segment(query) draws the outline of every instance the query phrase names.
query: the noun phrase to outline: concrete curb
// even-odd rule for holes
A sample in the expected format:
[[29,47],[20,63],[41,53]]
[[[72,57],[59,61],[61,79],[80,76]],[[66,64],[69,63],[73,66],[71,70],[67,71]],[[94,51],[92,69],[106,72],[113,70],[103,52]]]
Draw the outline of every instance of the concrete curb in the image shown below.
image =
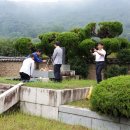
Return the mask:
[[18,102],[19,102],[20,98],[20,86],[24,85],[22,84],[24,83],[20,83],[18,84],[6,91],[4,93],[0,94],[0,114],[6,111]]
[[130,130],[130,119],[122,118],[118,118],[110,117],[103,115],[99,115],[99,114],[88,109],[75,107],[71,106],[61,105],[63,106],[59,106],[59,117],[58,117],[61,122],[62,120],[62,122],[74,125],[76,124],[84,126],[89,128],[93,130]]

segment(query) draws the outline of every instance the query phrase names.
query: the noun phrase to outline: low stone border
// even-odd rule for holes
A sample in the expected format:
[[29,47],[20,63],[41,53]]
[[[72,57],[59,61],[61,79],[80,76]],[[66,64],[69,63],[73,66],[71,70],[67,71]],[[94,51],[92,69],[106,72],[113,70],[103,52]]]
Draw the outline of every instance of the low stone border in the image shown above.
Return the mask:
[[26,87],[22,86],[20,90],[20,101],[25,102],[33,103],[36,104],[40,104],[50,106],[59,106],[69,102],[75,101],[83,99],[85,99],[88,94],[90,88],[86,87],[86,88],[67,89],[60,90],[50,89],[40,88]]
[[23,83],[20,83],[16,85],[8,90],[1,94],[0,95],[0,114],[6,111],[18,102],[19,102],[20,97],[19,90],[21,89],[19,89],[22,84]]
[[90,88],[86,88],[68,89],[59,90],[49,89],[40,88],[24,87],[22,83],[21,83],[19,84],[18,84],[1,94],[0,95],[0,114],[6,111],[15,104],[20,101],[20,107],[21,111],[28,114],[33,115],[44,117],[61,121],[65,123],[76,125],[80,125],[84,126],[93,130],[130,130],[130,119],[122,118],[118,118],[108,117],[101,115],[100,115],[88,109],[86,109],[64,105],[63,104],[74,101],[85,99],[89,92]]
[[63,104],[70,102],[79,100],[84,99],[85,99],[88,94],[90,88],[85,88],[67,89],[60,90],[50,89],[38,88],[26,87],[22,86],[20,90],[20,107],[22,112],[31,114],[48,118],[53,119],[59,120],[58,119],[58,107]]
[[93,130],[130,130],[130,121],[129,119],[117,118],[109,117],[97,114],[97,113],[92,111],[88,109],[80,108],[69,106],[60,106],[59,109],[59,117],[58,117],[60,121],[70,124],[76,124],[84,126],[89,128]]

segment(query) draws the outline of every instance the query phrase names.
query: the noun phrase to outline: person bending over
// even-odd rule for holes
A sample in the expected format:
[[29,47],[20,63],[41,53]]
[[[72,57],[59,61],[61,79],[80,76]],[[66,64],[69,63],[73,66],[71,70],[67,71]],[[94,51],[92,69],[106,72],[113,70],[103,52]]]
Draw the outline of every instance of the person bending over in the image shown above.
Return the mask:
[[34,61],[37,63],[42,63],[47,61],[45,60],[43,60],[39,58],[42,53],[42,51],[38,49],[36,52],[32,53],[34,56]]
[[22,81],[24,82],[28,82],[30,79],[33,73],[34,69],[34,56],[35,55],[31,54],[30,57],[26,58],[23,62],[22,66],[20,70],[20,76]]

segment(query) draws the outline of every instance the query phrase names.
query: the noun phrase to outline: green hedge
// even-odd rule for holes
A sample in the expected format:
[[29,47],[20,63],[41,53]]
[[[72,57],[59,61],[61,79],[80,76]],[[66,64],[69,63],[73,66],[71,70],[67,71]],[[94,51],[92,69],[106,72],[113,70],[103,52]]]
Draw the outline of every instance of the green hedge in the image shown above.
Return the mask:
[[15,49],[22,55],[29,55],[31,53],[31,49],[33,46],[32,41],[31,43],[31,38],[28,38],[24,37],[22,38],[18,38],[14,43]]
[[106,69],[104,74],[105,78],[109,78],[117,76],[124,75],[128,74],[128,67],[116,65],[114,65],[110,66],[110,67]]
[[118,77],[111,78],[107,80],[105,80],[103,81],[94,88],[92,93],[91,102],[92,108],[97,111],[105,114],[112,115],[118,117],[130,117],[130,76],[120,76]]
[[117,57],[122,64],[129,62],[130,62],[130,49],[124,49],[120,51],[117,55]]
[[76,71],[76,75],[81,75],[83,79],[84,78],[87,78],[88,74],[88,63],[87,65],[86,60],[81,57],[76,56],[76,57],[70,60],[69,59],[69,63],[71,67],[71,69]]

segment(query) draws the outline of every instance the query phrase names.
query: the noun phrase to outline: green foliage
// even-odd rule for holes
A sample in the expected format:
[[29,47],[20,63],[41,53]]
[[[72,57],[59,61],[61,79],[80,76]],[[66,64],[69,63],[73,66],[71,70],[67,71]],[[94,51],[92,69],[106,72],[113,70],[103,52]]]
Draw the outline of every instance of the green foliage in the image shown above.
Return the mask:
[[88,75],[88,66],[85,59],[78,56],[75,56],[75,58],[73,58],[70,60],[69,61],[70,66],[71,64],[71,69],[76,71],[76,75],[80,75],[83,77],[81,78],[86,78]]
[[30,115],[27,114],[27,115],[23,113],[18,111],[19,112],[14,112],[14,110],[10,111],[12,112],[7,112],[2,115],[0,115],[0,128],[3,128],[0,130],[91,130],[89,129],[81,126],[75,125],[70,125],[57,121],[43,118],[43,117],[34,116]]
[[119,36],[118,40],[119,40],[121,45],[120,46],[121,49],[128,48],[130,44],[130,41],[129,43],[128,39],[124,38],[120,38]]
[[122,23],[118,22],[101,22],[100,24],[99,22],[98,36],[101,38],[113,38],[118,36],[122,34],[123,30],[123,26]]
[[0,55],[3,56],[15,56],[16,55],[16,51],[13,44],[14,40],[1,38],[0,41]]
[[75,28],[70,31],[73,32],[77,34],[78,34],[79,38],[80,41],[84,41],[82,40],[86,39],[86,37],[85,30],[81,28]]
[[117,55],[118,60],[119,58],[120,63],[124,64],[130,62],[130,49],[125,49],[121,50]]
[[74,101],[66,104],[68,105],[82,108],[86,108],[89,109],[87,108],[91,109],[91,107],[90,100],[84,99],[82,100]]
[[94,48],[95,48],[96,44],[92,39],[87,39],[83,40],[80,44],[79,47],[81,51],[80,52],[83,56],[87,56],[87,57],[91,55],[90,52],[91,49]]
[[42,57],[42,59],[46,60],[50,58],[45,54],[43,54]]
[[60,34],[56,32],[48,32],[50,33],[45,33],[40,35],[39,37],[41,41],[41,45],[40,43],[39,46],[41,49],[42,47],[45,53],[46,54],[50,56],[51,55],[52,55],[54,48],[54,44],[58,35]]
[[86,25],[85,29],[84,27],[85,33],[86,38],[92,38],[90,37],[95,36],[96,23],[88,23],[90,24]]
[[111,54],[113,52],[118,52],[123,49],[128,47],[129,43],[129,41],[127,39],[123,38],[105,38],[100,41],[104,44],[105,49],[107,53],[107,55]]
[[117,65],[113,65],[111,66],[105,70],[105,75],[104,73],[105,77],[105,78],[109,78],[117,76],[124,75],[128,74],[128,68],[123,66],[124,67]]
[[57,41],[59,41],[63,44],[61,45],[64,46],[67,48],[72,48],[77,46],[79,42],[79,38],[77,34],[73,32],[64,32],[60,34],[59,34],[57,38]]
[[77,34],[73,32],[62,32],[64,33],[60,33],[57,38],[56,40],[61,42],[62,46],[66,48],[66,58],[68,59],[73,57],[71,56],[77,55],[76,52],[77,54],[79,42],[79,38],[78,34]]
[[[59,84],[60,83],[56,83],[52,81],[46,82],[36,81],[38,82],[30,82],[26,83],[27,88],[28,87],[41,88],[59,89],[68,89],[81,88],[79,87],[83,88],[87,86],[95,85],[96,82],[92,80],[88,80],[84,79],[86,80],[63,80],[63,82]],[[19,82],[20,81],[8,80],[5,78],[0,77],[0,83],[13,84],[18,84]]]
[[15,49],[22,55],[27,55],[31,53],[31,49],[33,45],[31,42],[31,39],[29,38],[20,38],[16,40],[14,44],[15,44]]
[[118,117],[130,117],[130,76],[121,76],[112,78],[103,81],[95,87],[94,88],[92,94],[91,100],[91,104],[94,110],[105,114],[112,115]]

